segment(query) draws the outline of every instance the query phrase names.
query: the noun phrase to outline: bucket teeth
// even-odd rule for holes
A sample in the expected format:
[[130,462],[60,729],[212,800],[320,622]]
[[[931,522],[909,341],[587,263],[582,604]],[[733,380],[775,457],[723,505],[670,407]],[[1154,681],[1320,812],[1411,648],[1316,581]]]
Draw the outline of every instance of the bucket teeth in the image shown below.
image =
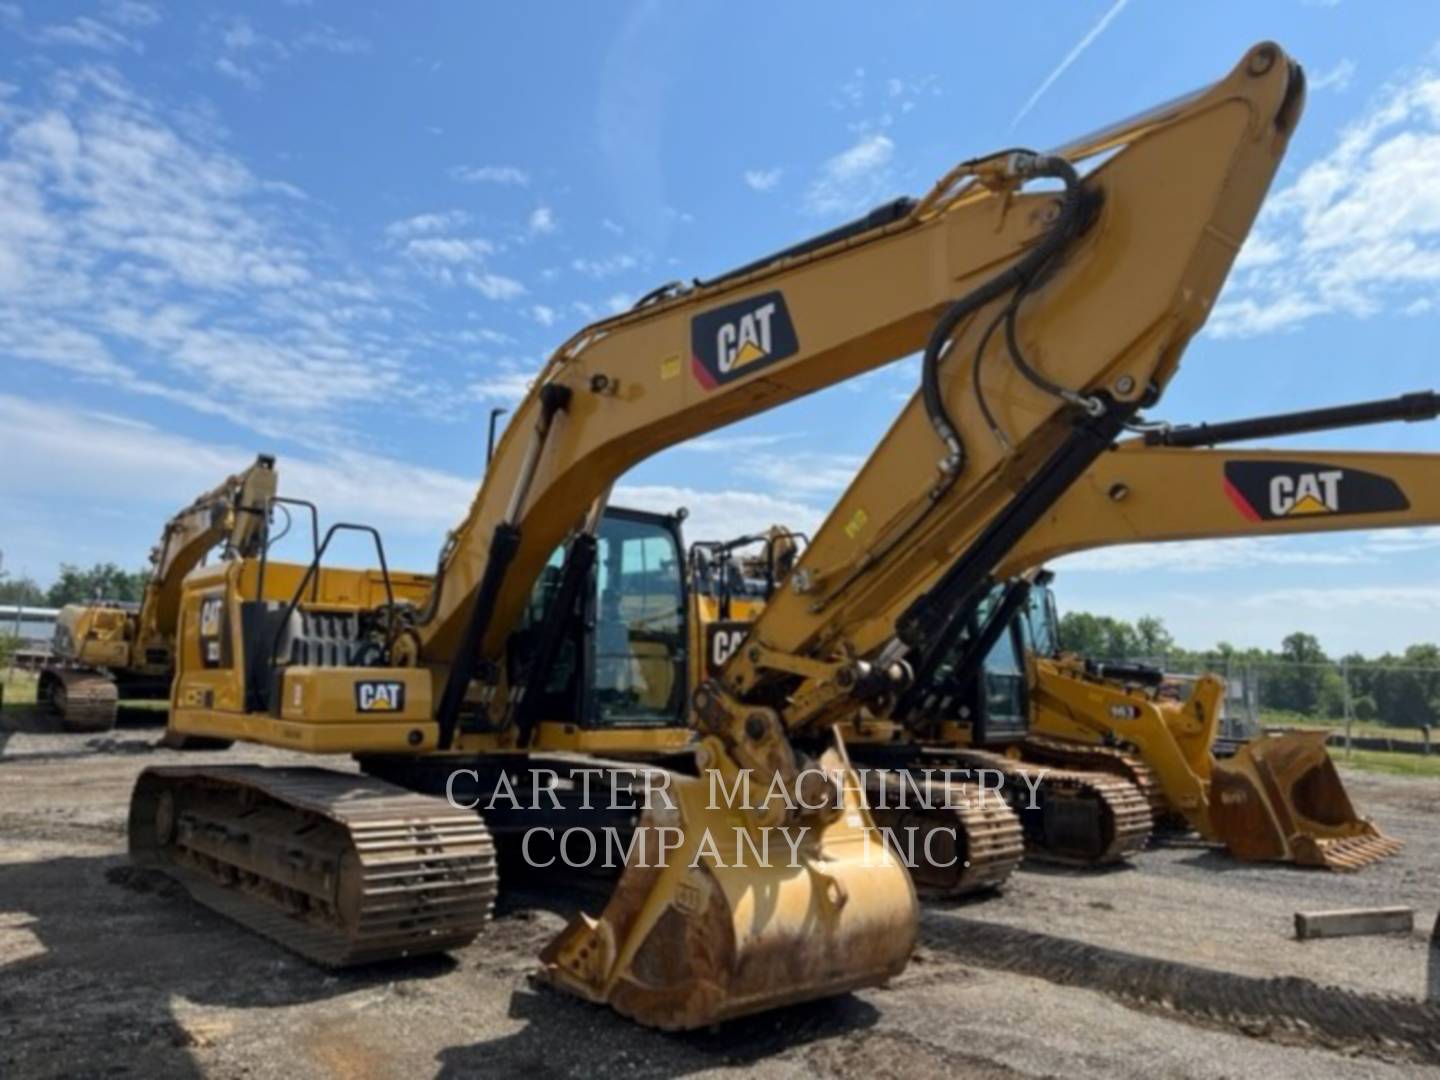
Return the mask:
[[1387,836],[1377,830],[1372,833],[1344,838],[1318,840],[1314,841],[1317,864],[1338,872],[1352,872],[1397,853],[1404,847],[1403,842]]

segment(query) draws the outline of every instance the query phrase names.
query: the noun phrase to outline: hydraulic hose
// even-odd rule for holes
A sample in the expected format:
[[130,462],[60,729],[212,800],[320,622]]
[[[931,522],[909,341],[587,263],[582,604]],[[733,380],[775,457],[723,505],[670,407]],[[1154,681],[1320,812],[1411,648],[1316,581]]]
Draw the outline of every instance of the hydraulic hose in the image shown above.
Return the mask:
[[1010,174],[1024,181],[1037,178],[1061,179],[1065,187],[1056,220],[1033,248],[1011,266],[952,303],[937,322],[928,340],[923,354],[921,387],[928,418],[948,451],[941,467],[948,474],[957,473],[964,464],[965,453],[961,436],[944,403],[938,371],[949,340],[963,320],[984,305],[1008,292],[1025,287],[1079,232],[1083,223],[1080,178],[1073,166],[1063,157],[1013,151],[1008,164]]

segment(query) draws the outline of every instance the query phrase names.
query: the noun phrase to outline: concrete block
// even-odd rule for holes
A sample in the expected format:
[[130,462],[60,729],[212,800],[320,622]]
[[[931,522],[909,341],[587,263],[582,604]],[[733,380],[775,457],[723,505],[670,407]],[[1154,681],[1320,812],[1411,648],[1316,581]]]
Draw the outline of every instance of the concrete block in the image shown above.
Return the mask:
[[[1360,908],[1313,912],[1298,912],[1294,915],[1296,939],[1303,940],[1330,937],[1412,932],[1414,928],[1414,909],[1396,905],[1395,907]],[[1436,930],[1440,933],[1440,922]]]

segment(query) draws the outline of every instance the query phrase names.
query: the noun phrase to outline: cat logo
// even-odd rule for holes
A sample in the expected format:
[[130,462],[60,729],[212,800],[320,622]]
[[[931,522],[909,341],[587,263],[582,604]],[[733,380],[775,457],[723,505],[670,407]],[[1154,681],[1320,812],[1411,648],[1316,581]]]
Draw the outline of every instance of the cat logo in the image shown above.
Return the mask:
[[716,620],[706,626],[707,643],[706,656],[707,675],[713,677],[718,675],[724,667],[726,663],[744,641],[750,629],[749,622],[728,620]]
[[1302,473],[1297,476],[1276,475],[1272,478],[1269,487],[1270,512],[1276,517],[1293,515],[1333,513],[1339,510],[1339,484],[1344,474],[1343,470],[1336,469],[1319,472]]
[[1245,518],[1252,521],[1270,521],[1294,517],[1336,514],[1353,515],[1405,511],[1411,505],[1397,483],[1387,477],[1356,469],[1344,469],[1311,462],[1304,463],[1266,460],[1233,460],[1226,462],[1224,470],[1224,489],[1227,496]]
[[210,596],[203,598],[200,609],[200,635],[207,637],[217,636],[221,631],[221,617],[223,609],[223,596]]
[[356,711],[363,713],[398,713],[404,710],[405,696],[405,683],[398,681],[384,681],[371,680],[356,682],[355,687]]
[[692,368],[698,381],[707,390],[748,375],[765,366],[793,355],[798,351],[798,340],[782,294],[776,290],[700,314],[692,320]]

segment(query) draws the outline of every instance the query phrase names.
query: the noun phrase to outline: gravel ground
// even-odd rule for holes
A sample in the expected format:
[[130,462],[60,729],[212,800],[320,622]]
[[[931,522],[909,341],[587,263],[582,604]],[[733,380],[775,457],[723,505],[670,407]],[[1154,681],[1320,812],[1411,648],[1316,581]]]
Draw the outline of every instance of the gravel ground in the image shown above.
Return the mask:
[[[1027,867],[1002,896],[926,909],[916,960],[891,986],[738,1021],[711,1032],[672,1037],[637,1028],[606,1011],[530,985],[535,953],[583,898],[535,893],[506,894],[492,932],[456,955],[333,975],[317,970],[201,908],[162,879],[130,871],[123,853],[125,808],[135,775],[148,764],[206,761],[292,763],[294,756],[252,747],[217,756],[154,750],[155,731],[128,727],[104,737],[44,734],[9,712],[0,724],[0,1076],[96,1075],[296,1077],[499,1074],[621,1076],[906,1076],[941,1072],[963,1076],[1440,1076],[1440,954],[1426,942],[1440,896],[1440,784],[1432,781],[1347,773],[1355,802],[1408,844],[1403,854],[1354,876],[1240,864],[1196,844],[1169,843],[1146,852],[1129,867],[1096,874]],[[1290,925],[1296,909],[1400,903],[1416,907],[1418,930],[1411,935],[1296,943]],[[1416,1040],[1349,1039],[1244,1011],[1255,1002],[1363,1018],[1380,1009],[1379,1025],[1434,1025],[1433,1053]]]

